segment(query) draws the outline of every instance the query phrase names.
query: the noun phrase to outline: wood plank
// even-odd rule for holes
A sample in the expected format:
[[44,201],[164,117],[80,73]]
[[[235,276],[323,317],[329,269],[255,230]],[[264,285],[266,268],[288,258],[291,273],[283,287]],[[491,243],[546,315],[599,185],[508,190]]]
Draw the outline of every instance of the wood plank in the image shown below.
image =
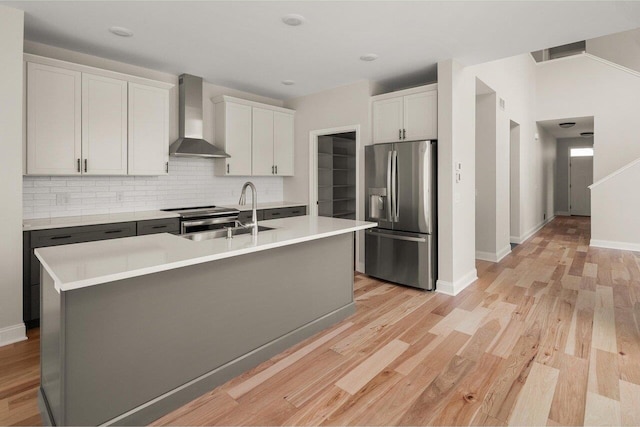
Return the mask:
[[596,288],[596,299],[594,312],[592,346],[601,350],[613,353],[617,352],[616,332],[613,299],[613,291],[611,287],[598,285]]
[[620,398],[621,420],[621,425],[630,426],[640,426],[640,385],[620,380]]
[[353,395],[358,392],[361,388],[408,348],[410,345],[399,340],[394,340],[377,352],[335,383],[335,385]]
[[520,393],[514,409],[508,421],[509,426],[518,426],[545,425],[548,419],[554,393],[559,375],[559,370],[554,368],[537,363],[534,363],[526,382]]
[[559,374],[557,384],[550,409],[549,418],[560,425],[582,425],[584,420],[586,397],[587,382],[589,371],[588,360],[564,354],[560,354],[559,361]]
[[354,323],[348,322],[333,330],[333,332],[324,335],[320,338],[313,341],[304,347],[287,357],[281,360],[267,369],[255,375],[247,380],[228,390],[228,393],[232,398],[237,399],[252,389],[261,384],[270,378],[303,358],[313,351],[351,327]]
[[620,402],[592,392],[587,392],[586,401],[584,425],[593,426],[617,426],[621,425],[621,411]]

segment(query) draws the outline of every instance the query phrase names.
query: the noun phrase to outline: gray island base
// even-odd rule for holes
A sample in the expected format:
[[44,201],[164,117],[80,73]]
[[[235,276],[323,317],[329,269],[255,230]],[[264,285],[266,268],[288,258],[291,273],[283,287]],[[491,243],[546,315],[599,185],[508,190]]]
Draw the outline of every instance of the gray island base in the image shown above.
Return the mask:
[[39,401],[44,422],[53,425],[138,425],[147,424],[286,349],[354,313],[353,290],[353,232],[324,238],[72,290],[57,292],[50,274],[42,267],[41,372],[42,376]]

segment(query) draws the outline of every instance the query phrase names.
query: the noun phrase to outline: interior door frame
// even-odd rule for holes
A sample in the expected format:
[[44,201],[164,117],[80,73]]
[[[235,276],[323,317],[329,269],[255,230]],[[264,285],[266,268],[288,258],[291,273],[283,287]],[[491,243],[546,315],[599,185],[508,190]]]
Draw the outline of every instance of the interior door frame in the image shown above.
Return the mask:
[[[571,190],[572,186],[571,179],[571,149],[589,148],[593,149],[593,146],[568,146],[567,149],[568,163],[567,168],[568,174],[568,178],[567,182],[568,182],[567,192],[569,208],[568,213],[569,211],[569,216],[572,216]],[[592,158],[595,156],[591,156]]]
[[[317,153],[318,147],[318,137],[340,133],[355,132],[356,156],[355,162],[356,168],[356,220],[363,220],[362,188],[363,184],[363,179],[360,174],[364,171],[364,166],[362,163],[364,160],[364,148],[361,137],[361,124],[356,124],[337,127],[309,131],[309,215],[314,216],[318,216],[318,206],[317,202],[318,196],[317,186],[318,178],[318,157]],[[360,258],[361,247],[364,245],[363,233],[358,231],[356,241],[356,266],[358,271],[364,272],[364,263]]]

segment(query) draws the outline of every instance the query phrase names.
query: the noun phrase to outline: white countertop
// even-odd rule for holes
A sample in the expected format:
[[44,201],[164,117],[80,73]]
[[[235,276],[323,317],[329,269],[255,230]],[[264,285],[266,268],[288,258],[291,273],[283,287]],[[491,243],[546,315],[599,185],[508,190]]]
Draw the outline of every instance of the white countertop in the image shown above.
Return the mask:
[[261,221],[260,225],[273,227],[274,230],[263,231],[254,239],[250,234],[235,236],[231,239],[221,238],[199,241],[192,241],[179,236],[164,233],[42,248],[35,249],[35,254],[54,281],[56,291],[67,291],[114,281],[227,258],[375,227],[376,223],[324,217],[306,216]]
[[[278,202],[263,202],[265,203],[258,202],[257,207],[258,210],[279,208],[283,208],[303,206],[307,206],[307,202],[297,202],[282,201]],[[234,205],[224,204],[225,207],[237,209],[241,211],[247,211],[251,210],[251,201],[249,196],[246,205]]]
[[46,218],[23,220],[23,231],[29,231],[47,229],[70,227],[93,225],[114,223],[136,221],[152,220],[157,219],[174,218],[180,216],[174,212],[154,211],[140,211],[138,212],[133,212],[105,214],[78,216]]

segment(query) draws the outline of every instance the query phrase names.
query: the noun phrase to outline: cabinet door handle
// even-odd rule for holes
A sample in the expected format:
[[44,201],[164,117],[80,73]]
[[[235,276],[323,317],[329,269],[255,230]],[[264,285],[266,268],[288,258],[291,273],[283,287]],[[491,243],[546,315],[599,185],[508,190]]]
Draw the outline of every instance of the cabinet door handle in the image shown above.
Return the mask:
[[79,157],[77,160],[77,172],[80,173],[81,171],[81,160]]
[[167,160],[166,165],[166,173],[169,173],[169,163]]
[[277,176],[278,172],[278,168],[276,164],[275,169],[275,173]]
[[278,216],[282,214],[279,212],[275,212],[270,215],[274,216]]
[[154,229],[158,229],[167,228],[167,225],[155,225],[157,226],[153,226],[150,228]]
[[231,165],[227,164],[227,173],[230,173],[230,166]]
[[84,172],[87,172],[88,170],[88,160],[86,159],[84,159]]
[[122,229],[117,229],[119,230],[110,230],[103,232],[106,234],[112,234],[124,232],[123,231]]
[[403,139],[406,139],[406,129],[403,129]]
[[70,235],[65,235],[63,236],[55,236],[51,237],[51,240],[66,239],[73,237]]
[[403,130],[399,129],[399,139],[402,139],[402,131]]
[[272,164],[272,174],[276,173],[274,171],[274,167]]

